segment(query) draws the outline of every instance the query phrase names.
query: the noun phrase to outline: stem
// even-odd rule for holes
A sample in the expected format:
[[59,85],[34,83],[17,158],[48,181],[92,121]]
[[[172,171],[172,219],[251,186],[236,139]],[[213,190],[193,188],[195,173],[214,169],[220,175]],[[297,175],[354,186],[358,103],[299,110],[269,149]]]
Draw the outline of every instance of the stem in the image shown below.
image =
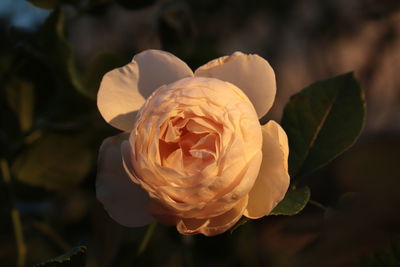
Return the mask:
[[137,256],[138,256],[143,253],[146,248],[148,245],[156,227],[157,223],[155,221],[148,226],[145,234],[139,247],[137,251]]
[[194,266],[193,258],[192,247],[194,240],[192,235],[182,235],[181,238],[183,246],[182,250],[183,266],[192,267]]
[[15,200],[15,193],[13,189],[12,184],[11,176],[8,163],[5,159],[0,159],[0,166],[3,179],[7,187],[9,195],[10,201],[10,213],[13,226],[17,249],[17,256],[18,254],[17,263],[17,267],[21,267],[25,266],[26,258],[26,248],[22,226],[20,215],[19,211],[16,209]]
[[313,205],[325,211],[328,209],[326,206],[321,203],[311,199],[309,200],[309,204]]
[[14,232],[17,246],[18,257],[17,262],[17,267],[21,267],[25,266],[26,256],[26,246],[25,244],[23,232],[22,225],[19,212],[15,207],[11,211],[11,215],[14,228]]

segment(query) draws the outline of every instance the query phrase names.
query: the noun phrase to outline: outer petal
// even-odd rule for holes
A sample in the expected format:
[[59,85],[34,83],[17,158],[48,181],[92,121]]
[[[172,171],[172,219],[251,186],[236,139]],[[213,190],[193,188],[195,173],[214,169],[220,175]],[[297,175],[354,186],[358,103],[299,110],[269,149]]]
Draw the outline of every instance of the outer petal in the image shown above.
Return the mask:
[[122,225],[130,227],[136,227],[145,225],[153,221],[153,219],[148,209],[149,201],[148,195],[137,185],[133,183],[126,173],[123,167],[120,147],[122,142],[128,138],[128,134],[123,133],[104,140],[99,152],[98,168],[96,184],[96,195],[99,201],[102,202],[109,215],[116,221]]
[[195,72],[195,76],[210,77],[216,78],[230,82],[244,91],[253,104],[257,112],[259,118],[265,115],[271,107],[274,101],[276,90],[275,74],[272,68],[266,60],[257,55],[247,55],[240,52],[235,52],[234,54],[216,59],[198,68]]
[[287,163],[289,150],[287,136],[283,129],[274,121],[270,121],[262,127],[263,135],[263,157],[259,174],[255,183],[252,189],[249,193],[249,199],[247,207],[243,214],[247,217],[253,219],[259,218],[269,214],[272,210],[283,198],[288,188],[290,182],[290,178],[288,172],[288,167]]
[[97,103],[99,110],[103,117],[108,123],[117,128],[124,131],[130,131],[133,127],[136,115],[136,111],[144,104],[146,98],[161,85],[170,83],[183,78],[193,76],[191,69],[181,60],[170,53],[158,50],[147,50],[134,56],[132,62],[120,68],[115,69],[105,74],[103,78],[98,92]]
[[184,218],[180,220],[177,225],[177,230],[182,234],[194,234],[201,233],[207,236],[212,236],[220,234],[226,231],[232,227],[242,216],[244,210],[246,206],[248,199],[247,195],[237,202],[237,204],[231,209],[225,213],[216,217],[205,219]]

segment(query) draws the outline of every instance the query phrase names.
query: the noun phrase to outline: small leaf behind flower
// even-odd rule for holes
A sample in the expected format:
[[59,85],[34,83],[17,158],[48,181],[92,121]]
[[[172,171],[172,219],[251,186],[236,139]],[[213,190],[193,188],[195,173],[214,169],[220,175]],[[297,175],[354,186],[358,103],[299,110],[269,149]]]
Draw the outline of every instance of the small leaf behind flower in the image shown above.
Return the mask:
[[62,255],[44,262],[35,265],[34,267],[55,267],[60,266],[60,267],[64,266],[77,267],[84,267],[86,264],[86,253],[87,247],[85,246],[81,246],[73,248],[71,250],[66,253]]
[[[294,189],[289,189],[284,198],[271,212],[269,215],[295,215],[299,213],[307,204],[311,196],[310,189],[306,186],[298,188]],[[244,216],[229,230],[231,234],[240,227],[250,221],[250,219]]]
[[304,89],[299,93],[293,96],[285,108],[282,120],[282,126],[288,135],[290,151],[289,158],[289,169],[291,176],[302,175],[310,173],[328,163],[350,147],[357,139],[364,125],[365,117],[365,102],[363,90],[359,86],[352,73],[349,73],[326,80],[317,82]]
[[269,215],[294,215],[299,213],[305,207],[309,200],[311,195],[309,187],[305,186],[304,187],[300,187],[295,189],[289,189],[284,198],[272,211]]

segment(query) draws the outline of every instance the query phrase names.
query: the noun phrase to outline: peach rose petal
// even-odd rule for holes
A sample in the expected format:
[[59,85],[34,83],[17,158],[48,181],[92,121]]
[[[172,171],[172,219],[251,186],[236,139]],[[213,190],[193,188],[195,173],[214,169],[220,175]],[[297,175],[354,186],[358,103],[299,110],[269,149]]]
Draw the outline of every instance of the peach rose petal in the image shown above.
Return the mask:
[[203,219],[187,218],[179,219],[176,227],[178,231],[182,234],[194,234],[201,233],[207,236],[212,236],[220,234],[226,231],[234,225],[241,217],[246,206],[249,198],[245,196],[237,202],[237,204],[231,209],[225,213],[221,215],[207,219]]
[[253,104],[257,112],[259,118],[263,117],[273,105],[276,92],[276,88],[275,75],[273,70],[267,61],[260,56],[251,54],[247,55],[240,52],[235,52],[234,54],[213,60],[195,70],[195,76],[202,77],[211,77],[230,82],[240,88],[248,97]]
[[249,193],[249,200],[244,215],[251,219],[256,219],[268,215],[277,204],[282,200],[286,193],[290,182],[290,178],[288,172],[288,167],[287,163],[289,150],[288,146],[288,142],[286,134],[279,124],[274,121],[270,121],[262,127],[263,137],[263,148],[262,146],[263,156],[260,172],[252,189]]
[[96,194],[97,198],[104,206],[106,210],[113,219],[122,225],[129,227],[136,227],[143,226],[153,221],[153,218],[146,207],[149,205],[149,196],[139,186],[132,182],[124,170],[121,157],[121,143],[128,138],[128,134],[123,133],[104,140],[99,152],[98,169],[96,183]]
[[118,129],[125,131],[129,131],[133,129],[134,124],[137,112],[145,102],[146,98],[162,85],[167,84],[186,77],[193,77],[193,72],[182,60],[167,52],[156,50],[147,50],[136,55],[130,63],[120,68],[115,69],[105,74],[100,85],[97,98],[97,103],[100,113],[107,122]]

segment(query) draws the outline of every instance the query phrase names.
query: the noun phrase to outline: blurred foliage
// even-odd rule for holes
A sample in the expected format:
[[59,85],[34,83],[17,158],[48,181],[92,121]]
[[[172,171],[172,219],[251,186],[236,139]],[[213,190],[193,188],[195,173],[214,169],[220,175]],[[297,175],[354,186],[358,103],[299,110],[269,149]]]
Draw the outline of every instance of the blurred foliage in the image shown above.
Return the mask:
[[90,138],[87,134],[83,134],[71,136],[67,136],[58,134],[50,134],[42,136],[25,150],[19,154],[14,163],[12,169],[16,179],[27,184],[43,187],[49,190],[55,190],[62,191],[77,185],[81,180],[85,178],[90,170],[93,156],[90,147],[88,147],[88,139]]
[[28,131],[32,126],[33,121],[34,101],[34,90],[32,84],[21,79],[22,80],[13,80],[5,87],[5,91],[7,99],[7,103],[10,108],[15,113],[19,120],[19,126],[22,131]]
[[76,68],[70,45],[66,39],[64,33],[64,18],[60,11],[57,8],[47,19],[42,26],[41,30],[38,32],[36,46],[34,47],[27,47],[27,49],[32,49],[40,60],[42,60],[52,71],[53,76],[58,80],[56,81],[64,84],[64,85],[73,87],[83,93],[87,93],[82,87]]
[[96,97],[100,82],[105,73],[113,69],[122,66],[124,63],[124,61],[118,54],[105,53],[97,56],[90,64],[89,69],[83,78],[83,81],[86,89],[85,94],[91,98],[95,99]]
[[67,252],[67,253],[55,258],[39,264],[35,265],[35,267],[54,267],[61,266],[80,267],[84,267],[86,264],[85,255],[87,248],[84,246],[79,246],[81,247],[76,247]]
[[400,264],[400,244],[399,240],[394,240],[396,241],[391,242],[387,247],[382,250],[369,255],[364,258],[360,260],[359,266],[367,267],[382,266],[399,266]]
[[[288,36],[299,34],[308,41],[295,43],[292,49],[327,50],[336,39],[349,38],[366,23],[381,21],[399,12],[399,1],[386,0],[381,2],[362,0],[342,5],[334,1],[270,1],[248,0],[221,1],[173,0],[166,1],[90,0],[26,0],[29,6],[26,18],[38,8],[48,9],[49,14],[38,27],[26,29],[13,26],[10,12],[0,12],[0,156],[2,163],[0,190],[0,266],[86,266],[126,266],[321,266],[321,261],[326,266],[397,266],[399,262],[398,243],[400,217],[398,211],[400,203],[398,165],[400,146],[398,133],[365,134],[355,146],[337,157],[355,141],[363,125],[364,101],[360,88],[349,74],[313,84],[291,98],[285,110],[282,123],[288,134],[291,149],[289,166],[295,182],[282,202],[274,209],[273,214],[294,216],[271,216],[253,221],[242,219],[232,231],[216,237],[182,236],[173,228],[162,225],[130,229],[118,225],[108,216],[95,197],[96,156],[103,138],[118,133],[101,119],[96,107],[96,94],[102,77],[107,71],[127,63],[136,52],[148,48],[160,48],[172,52],[195,68],[231,49],[228,45],[257,43],[257,52],[267,58],[276,71],[278,84],[302,74],[290,72],[291,77],[284,76],[278,60]],[[373,84],[378,74],[373,75],[384,50],[396,37],[394,28],[398,21],[394,18],[387,26],[386,36],[375,50],[371,49],[371,60],[357,77],[363,86]],[[330,68],[317,59],[308,63],[307,68],[315,73],[314,80],[339,74],[320,71]],[[247,32],[246,26],[259,24],[259,31]],[[21,255],[26,247],[26,261]],[[314,172],[328,162],[332,163]]]

